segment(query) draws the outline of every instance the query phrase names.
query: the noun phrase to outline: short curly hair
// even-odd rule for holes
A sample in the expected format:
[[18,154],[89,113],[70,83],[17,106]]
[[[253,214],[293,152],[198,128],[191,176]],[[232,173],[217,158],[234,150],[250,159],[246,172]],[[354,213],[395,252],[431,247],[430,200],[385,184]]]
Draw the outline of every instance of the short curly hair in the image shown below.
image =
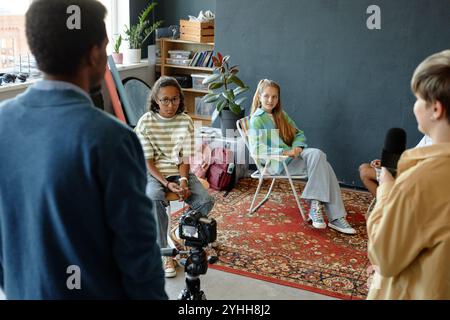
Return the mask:
[[[94,46],[100,46],[107,37],[106,29],[104,21],[107,11],[105,7],[99,2],[95,0],[34,0],[30,6],[26,14],[26,35],[30,49],[35,58],[39,68],[45,73],[55,75],[71,75],[75,74],[81,64],[84,57]],[[72,30],[67,27],[67,21],[71,17],[71,13],[67,13],[68,9],[71,5],[77,5],[80,9],[80,13],[81,28]]]
[[160,108],[157,102],[159,92],[161,88],[166,87],[175,87],[179,90],[180,102],[176,114],[182,114],[185,110],[184,99],[184,95],[181,87],[176,79],[172,77],[166,76],[161,76],[155,83],[151,92],[150,98],[147,106],[149,111],[152,111],[158,113]]

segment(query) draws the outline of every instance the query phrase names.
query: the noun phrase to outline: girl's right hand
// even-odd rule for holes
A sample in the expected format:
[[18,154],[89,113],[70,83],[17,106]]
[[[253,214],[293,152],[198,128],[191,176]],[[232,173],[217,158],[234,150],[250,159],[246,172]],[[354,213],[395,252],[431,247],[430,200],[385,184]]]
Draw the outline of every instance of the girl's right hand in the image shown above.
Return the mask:
[[179,183],[173,182],[169,182],[167,186],[167,187],[171,192],[176,193],[179,195],[182,193],[183,193],[183,189],[177,184]]

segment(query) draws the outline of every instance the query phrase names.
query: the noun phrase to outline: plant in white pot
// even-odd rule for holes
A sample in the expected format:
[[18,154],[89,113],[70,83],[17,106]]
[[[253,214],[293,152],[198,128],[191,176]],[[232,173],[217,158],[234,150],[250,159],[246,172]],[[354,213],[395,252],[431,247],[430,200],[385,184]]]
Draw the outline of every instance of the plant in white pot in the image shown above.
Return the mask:
[[119,37],[117,37],[114,43],[114,51],[112,54],[113,59],[116,64],[122,64],[123,62],[123,53],[120,52],[120,48],[122,41],[122,37],[120,34]]
[[215,105],[221,121],[221,127],[223,136],[226,136],[226,129],[236,129],[236,121],[244,117],[244,111],[243,104],[247,97],[237,97],[249,89],[237,75],[239,71],[237,65],[230,67],[229,63],[230,55],[224,56],[219,52],[217,52],[217,56],[213,56],[214,70],[219,72],[215,73],[203,80],[203,84],[207,84],[209,92],[204,98],[205,103],[214,103]]
[[148,16],[157,4],[156,2],[152,2],[141,12],[138,18],[138,23],[129,27],[125,25],[125,32],[126,36],[125,40],[129,42],[129,48],[126,52],[126,61],[130,63],[139,63],[141,59],[141,50],[144,43],[155,30],[162,24],[162,20],[157,21],[152,24],[147,20]]

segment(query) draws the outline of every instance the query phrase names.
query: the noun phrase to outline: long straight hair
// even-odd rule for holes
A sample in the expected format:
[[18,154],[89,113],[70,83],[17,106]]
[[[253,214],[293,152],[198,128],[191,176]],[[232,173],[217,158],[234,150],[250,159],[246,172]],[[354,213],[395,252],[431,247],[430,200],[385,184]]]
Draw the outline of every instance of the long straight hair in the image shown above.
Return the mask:
[[281,90],[279,85],[274,81],[266,79],[262,79],[259,83],[254,96],[251,111],[252,116],[257,109],[262,107],[261,104],[260,98],[265,88],[270,87],[275,87],[278,91],[278,102],[274,109],[273,109],[272,113],[276,128],[279,129],[281,138],[288,146],[292,146],[295,136],[298,130],[290,124],[287,120],[284,114],[281,103]]

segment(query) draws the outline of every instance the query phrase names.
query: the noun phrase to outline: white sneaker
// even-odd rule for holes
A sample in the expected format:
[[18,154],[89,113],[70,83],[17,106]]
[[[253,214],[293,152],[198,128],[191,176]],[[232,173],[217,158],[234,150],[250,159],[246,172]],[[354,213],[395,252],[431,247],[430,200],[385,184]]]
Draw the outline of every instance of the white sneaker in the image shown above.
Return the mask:
[[318,229],[322,229],[326,228],[326,224],[323,218],[322,208],[321,207],[318,201],[312,201],[309,213],[309,217],[312,221],[312,224],[314,228]]
[[344,217],[342,217],[329,222],[328,226],[333,229],[346,234],[356,234],[356,230],[350,226],[350,225]]
[[172,257],[162,257],[163,261],[163,266],[166,279],[167,278],[172,278],[176,276],[176,264]]

